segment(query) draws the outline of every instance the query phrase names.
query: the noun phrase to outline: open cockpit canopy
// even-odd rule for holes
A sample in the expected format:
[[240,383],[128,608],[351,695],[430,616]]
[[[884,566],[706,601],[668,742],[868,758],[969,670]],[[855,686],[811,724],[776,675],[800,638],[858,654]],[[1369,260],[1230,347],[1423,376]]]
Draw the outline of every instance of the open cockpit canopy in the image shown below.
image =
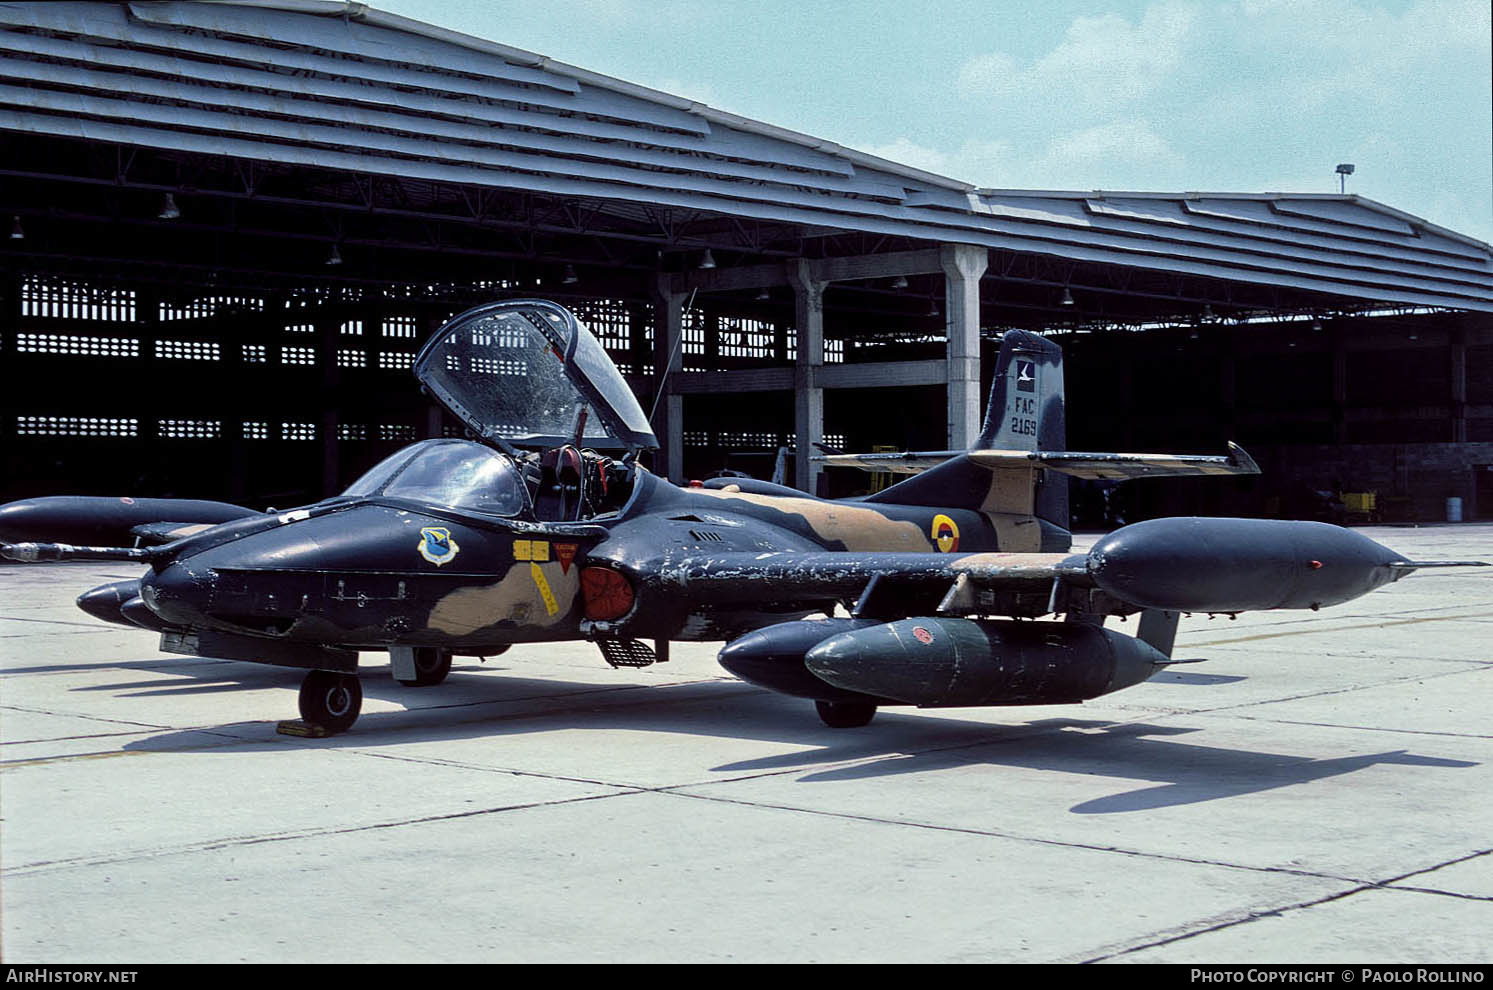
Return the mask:
[[595,337],[564,307],[545,300],[515,300],[484,305],[458,315],[438,331],[418,354],[413,370],[430,394],[482,440],[503,447],[541,449],[569,443],[585,446],[635,450],[659,446],[646,417],[628,385]]

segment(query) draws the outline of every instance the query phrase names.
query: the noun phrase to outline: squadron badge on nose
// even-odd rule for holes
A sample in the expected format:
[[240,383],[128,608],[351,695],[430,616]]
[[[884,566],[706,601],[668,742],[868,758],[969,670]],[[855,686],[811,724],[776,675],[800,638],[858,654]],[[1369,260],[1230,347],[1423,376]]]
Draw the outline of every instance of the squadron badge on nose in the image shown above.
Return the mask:
[[439,566],[443,565],[453,559],[459,551],[459,546],[451,536],[449,529],[442,527],[425,527],[420,530],[421,541],[418,546],[421,556],[428,561]]

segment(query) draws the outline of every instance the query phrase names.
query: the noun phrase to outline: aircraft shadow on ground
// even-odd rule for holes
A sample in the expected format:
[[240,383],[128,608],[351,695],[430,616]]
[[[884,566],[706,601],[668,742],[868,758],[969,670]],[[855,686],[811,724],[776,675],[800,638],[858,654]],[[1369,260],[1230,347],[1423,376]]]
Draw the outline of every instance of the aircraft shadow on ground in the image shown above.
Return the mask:
[[[954,767],[988,766],[1137,780],[1149,785],[1083,802],[1068,809],[1075,814],[1114,814],[1200,803],[1315,782],[1379,765],[1448,768],[1472,768],[1476,762],[1421,756],[1402,750],[1319,759],[1178,741],[1199,728],[1064,717],[1001,725],[921,713],[914,718],[886,708],[867,729],[834,730],[820,724],[810,704],[727,679],[648,685],[527,678],[489,664],[485,677],[475,665],[457,669],[445,684],[431,688],[402,688],[377,666],[365,669],[364,696],[412,706],[399,712],[366,712],[349,734],[314,740],[275,736],[272,723],[254,722],[186,729],[128,742],[124,749],[197,749],[204,732],[243,740],[232,748],[258,751],[287,745],[337,749],[365,749],[425,742],[446,742],[566,730],[674,733],[803,745],[808,749],[700,769],[701,773],[742,775],[805,770],[801,784],[824,784],[938,772]],[[123,697],[158,696],[255,686],[296,685],[300,671],[220,662],[194,670],[194,677],[211,683],[156,689],[157,681],[112,686]]]

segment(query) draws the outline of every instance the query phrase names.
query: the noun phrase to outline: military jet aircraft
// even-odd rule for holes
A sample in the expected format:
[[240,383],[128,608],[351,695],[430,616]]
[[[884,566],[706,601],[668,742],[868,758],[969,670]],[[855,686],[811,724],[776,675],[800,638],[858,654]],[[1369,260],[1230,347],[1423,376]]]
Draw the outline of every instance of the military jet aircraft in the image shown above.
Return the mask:
[[[395,679],[410,687],[440,684],[455,654],[488,656],[520,643],[589,639],[613,666],[642,666],[664,657],[669,641],[726,641],[719,662],[746,681],[811,700],[831,727],[864,726],[882,705],[945,707],[1079,702],[1141,682],[1168,664],[1179,613],[1322,607],[1349,600],[1418,569],[1478,562],[1412,562],[1354,531],[1319,523],[1248,519],[1162,518],[1122,527],[1081,555],[1070,554],[1066,477],[1233,475],[1259,470],[1238,447],[1221,457],[1066,452],[1061,350],[1042,336],[1012,330],[1003,339],[983,431],[973,449],[907,456],[920,473],[873,495],[834,502],[750,478],[723,477],[681,488],[649,473],[637,458],[658,443],[640,406],[596,339],[563,306],[525,299],[489,304],[456,316],[422,348],[414,370],[427,393],[466,424],[470,439],[421,440],[386,458],[339,495],[294,510],[264,513],[224,503],[72,497],[31,499],[0,507],[0,551],[15,560],[108,559],[148,564],[145,575],[86,591],[77,604],[97,618],[156,631],[166,652],[305,668],[298,725],[311,735],[346,731],[360,712],[359,653],[388,651]],[[1139,613],[1136,637],[1103,627],[1105,618]]]

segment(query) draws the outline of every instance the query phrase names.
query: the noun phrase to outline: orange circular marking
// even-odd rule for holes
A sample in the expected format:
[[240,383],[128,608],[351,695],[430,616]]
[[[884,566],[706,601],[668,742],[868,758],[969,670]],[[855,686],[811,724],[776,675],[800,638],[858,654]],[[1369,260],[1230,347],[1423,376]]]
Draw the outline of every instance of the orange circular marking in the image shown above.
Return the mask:
[[614,620],[626,615],[634,605],[634,590],[629,581],[617,571],[604,567],[586,567],[579,571],[585,618],[595,620]]

